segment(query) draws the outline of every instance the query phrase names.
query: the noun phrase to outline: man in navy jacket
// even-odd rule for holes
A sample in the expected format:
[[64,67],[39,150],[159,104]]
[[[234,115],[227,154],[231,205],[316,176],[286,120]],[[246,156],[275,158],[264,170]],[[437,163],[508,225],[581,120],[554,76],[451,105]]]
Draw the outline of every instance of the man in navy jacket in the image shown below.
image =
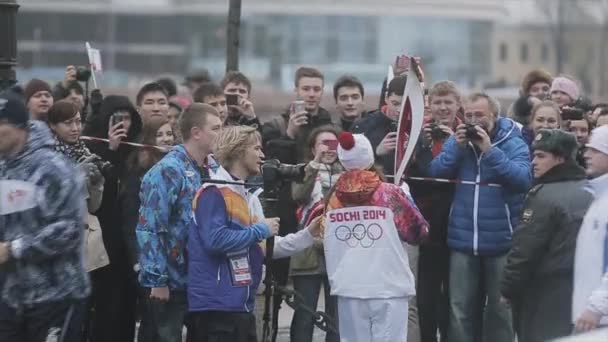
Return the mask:
[[[485,94],[478,93],[470,96],[465,103],[465,123],[474,125],[467,135],[467,124],[459,125],[454,136],[448,139],[441,152],[431,163],[429,171],[431,176],[472,182],[473,184],[462,183],[457,185],[449,219],[448,234],[448,243],[450,250],[450,320],[447,339],[451,342],[465,342],[474,341],[473,333],[480,329],[473,318],[477,317],[480,309],[484,314],[484,325],[481,329],[485,341],[514,341],[510,309],[500,302],[499,286],[507,254],[511,246],[513,228],[517,225],[526,192],[530,189],[532,179],[529,152],[520,130],[512,120],[499,117],[499,106],[496,100]],[[481,304],[478,299],[480,289],[485,291]]]

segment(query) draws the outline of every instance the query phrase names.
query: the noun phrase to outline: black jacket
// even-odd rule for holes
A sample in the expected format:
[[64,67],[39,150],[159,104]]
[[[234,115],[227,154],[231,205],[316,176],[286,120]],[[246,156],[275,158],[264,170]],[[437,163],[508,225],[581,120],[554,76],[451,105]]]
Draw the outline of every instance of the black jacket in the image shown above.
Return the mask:
[[[262,135],[264,143],[266,159],[278,159],[281,163],[290,164],[295,164],[303,162],[307,148],[307,141],[312,130],[319,127],[327,125],[332,125],[331,116],[325,109],[319,108],[318,114],[312,117],[309,123],[301,128],[295,139],[292,139],[286,135],[286,130],[290,114],[286,112],[265,123],[262,127]],[[279,216],[281,220],[280,235],[296,232],[297,228],[297,220],[295,214],[297,206],[292,198],[291,189],[291,182],[284,182],[280,189],[278,197],[279,201]]]
[[383,171],[386,175],[394,175],[394,166],[395,162],[394,151],[384,156],[376,156],[376,150],[378,146],[388,133],[395,131],[396,126],[395,121],[386,116],[385,114],[379,111],[377,111],[367,115],[356,122],[352,131],[354,133],[360,133],[365,135],[369,140],[374,151],[376,163],[381,164]]
[[573,288],[573,266],[577,235],[584,216],[592,200],[592,196],[585,188],[587,183],[585,171],[573,162],[557,165],[536,181],[537,185],[530,190],[526,198],[520,222],[514,233],[512,248],[508,255],[501,285],[501,294],[513,302],[517,329],[520,341],[544,341],[569,334],[571,321],[571,299]]
[[[411,193],[422,214],[427,220],[430,226],[428,239],[422,245],[430,245],[447,248],[447,229],[449,221],[449,214],[455,190],[455,184],[435,182],[408,180],[407,182],[410,187]],[[430,145],[424,143],[424,137],[420,137],[413,160],[407,171],[408,176],[419,177],[429,177],[428,169],[434,156]]]
[[[101,206],[95,214],[99,219],[102,229],[104,243],[111,263],[123,264],[127,258],[126,245],[121,227],[121,209],[118,201],[120,181],[124,179],[126,172],[126,161],[129,154],[132,150],[131,146],[122,145],[115,151],[109,150],[107,142],[93,141],[88,141],[87,145],[92,152],[100,156],[106,161],[110,162],[112,166],[108,171],[104,173],[105,180],[103,197]],[[142,122],[135,108],[127,97],[111,95],[106,97],[103,101],[99,112],[93,117],[91,122],[85,128],[83,135],[108,139],[109,120],[113,113],[119,110],[127,110],[131,113],[132,123],[126,141],[134,141],[141,134]]]

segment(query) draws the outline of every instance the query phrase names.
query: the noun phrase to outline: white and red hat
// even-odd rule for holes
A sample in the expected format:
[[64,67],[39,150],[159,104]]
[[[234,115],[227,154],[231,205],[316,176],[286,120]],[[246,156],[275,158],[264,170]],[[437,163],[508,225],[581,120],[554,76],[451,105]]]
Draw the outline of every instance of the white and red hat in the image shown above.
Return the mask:
[[353,134],[349,132],[342,132],[339,136],[338,156],[339,160],[347,171],[358,170],[366,170],[373,166],[374,162],[374,155],[372,146],[368,139],[362,134]]

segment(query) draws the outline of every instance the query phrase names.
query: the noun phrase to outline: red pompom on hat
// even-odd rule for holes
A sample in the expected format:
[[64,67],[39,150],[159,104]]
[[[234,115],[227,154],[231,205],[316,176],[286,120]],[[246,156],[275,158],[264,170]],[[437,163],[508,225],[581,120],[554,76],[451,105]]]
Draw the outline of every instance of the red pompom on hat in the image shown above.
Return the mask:
[[341,132],[339,135],[338,139],[341,147],[345,150],[350,150],[354,147],[355,143],[354,137],[352,133],[348,132]]

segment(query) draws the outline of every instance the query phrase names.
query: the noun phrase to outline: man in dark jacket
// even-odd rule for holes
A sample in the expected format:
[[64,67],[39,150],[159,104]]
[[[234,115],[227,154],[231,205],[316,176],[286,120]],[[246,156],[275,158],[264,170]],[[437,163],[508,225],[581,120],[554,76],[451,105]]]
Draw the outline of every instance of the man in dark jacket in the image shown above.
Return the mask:
[[0,303],[0,341],[26,341],[30,342],[61,341],[77,342],[82,340],[80,332],[84,302],[90,291],[89,281],[85,270],[83,253],[84,223],[84,184],[75,165],[53,149],[54,143],[48,127],[41,121],[28,121],[28,112],[20,98],[0,97],[0,190],[0,274],[0,285],[2,296]]
[[[281,163],[296,164],[304,161],[307,150],[307,141],[312,130],[318,127],[332,124],[331,115],[319,105],[322,98],[324,82],[324,76],[318,69],[303,67],[296,70],[295,83],[295,89],[296,97],[304,101],[305,110],[300,112],[288,111],[265,123],[262,127],[262,135],[266,159],[278,159]],[[279,235],[283,236],[296,232],[298,223],[295,214],[297,206],[291,195],[291,183],[286,182],[280,190],[278,195],[279,205],[280,228]],[[282,259],[274,262],[274,276],[278,284],[283,285],[287,283],[289,264],[289,259]],[[275,325],[280,304],[280,298],[276,298],[273,317]]]
[[360,80],[353,76],[348,75],[344,75],[335,82],[333,89],[333,93],[337,110],[340,116],[338,126],[344,131],[352,131],[355,122],[365,115],[364,89]]
[[[463,180],[456,187],[448,225],[448,245],[450,249],[450,313],[448,336],[449,342],[471,342],[480,322],[476,318],[476,313],[483,308],[484,316],[482,330],[488,341],[505,342],[513,341],[511,313],[507,306],[499,302],[500,296],[499,286],[507,253],[511,246],[512,231],[519,218],[525,193],[529,190],[531,183],[530,160],[528,147],[522,138],[520,130],[512,120],[499,117],[499,103],[487,94],[478,93],[470,96],[464,104],[466,123],[474,126],[459,125],[454,135],[446,141],[440,154],[431,161],[429,176],[436,177]],[[482,303],[478,303],[479,289],[482,282],[484,287]]]
[[571,298],[573,290],[573,279],[574,257],[577,235],[584,216],[592,200],[592,196],[585,188],[587,184],[585,170],[578,166],[575,160],[577,145],[574,135],[559,130],[540,130],[533,143],[534,157],[532,162],[534,167],[535,187],[531,189],[526,198],[520,223],[513,236],[513,246],[507,257],[507,261],[501,285],[502,301],[512,303],[516,328],[519,340],[529,342],[541,342],[568,335],[572,332],[571,315]]
[[368,138],[374,150],[375,158],[376,162],[381,165],[385,174],[390,175],[394,175],[395,151],[397,140],[397,126],[401,108],[403,94],[407,80],[405,75],[394,78],[389,84],[385,98],[387,104],[378,111],[369,114],[354,124],[353,133],[362,133]]
[[[444,341],[447,334],[447,329],[449,269],[449,250],[447,244],[447,234],[448,218],[454,192],[454,184],[431,182],[409,181],[411,192],[419,208],[431,226],[428,239],[420,245],[419,254],[417,293],[417,303],[420,325],[421,341],[436,342],[438,329]],[[461,122],[456,115],[461,107],[461,95],[455,84],[449,81],[443,81],[435,84],[429,91],[429,98],[431,117],[425,122],[423,135],[419,141],[413,162],[407,173],[412,176],[428,176],[427,169],[433,158],[440,153],[446,140],[453,135],[457,127]]]

